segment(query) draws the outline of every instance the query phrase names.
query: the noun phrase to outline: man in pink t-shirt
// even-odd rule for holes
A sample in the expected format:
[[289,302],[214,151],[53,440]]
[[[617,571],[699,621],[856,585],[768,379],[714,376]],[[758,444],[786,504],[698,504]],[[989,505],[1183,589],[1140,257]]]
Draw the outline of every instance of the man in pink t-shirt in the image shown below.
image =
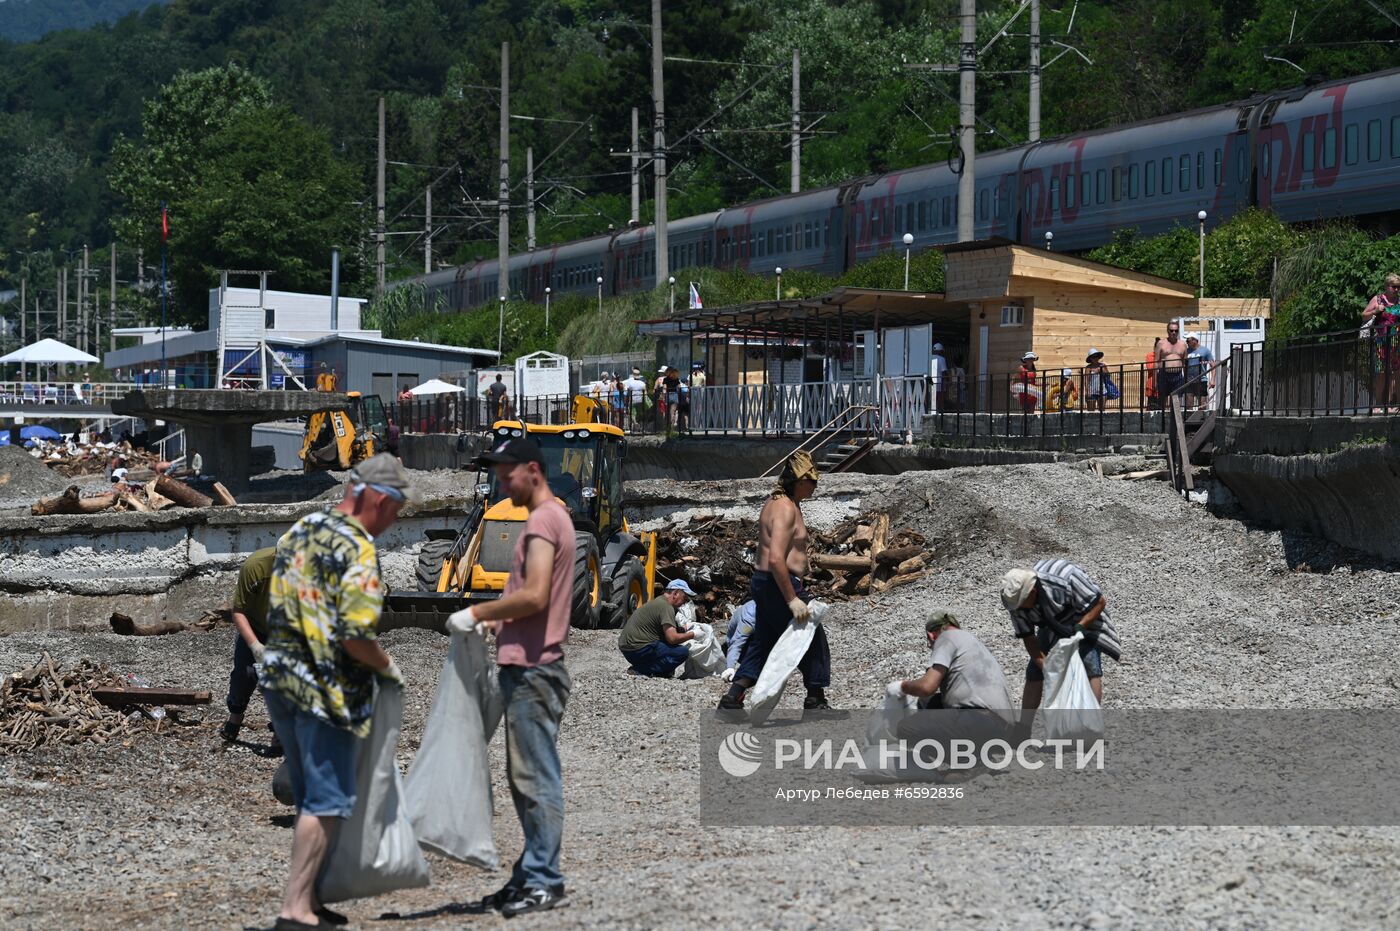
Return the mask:
[[569,630],[576,539],[570,515],[548,488],[545,462],[539,446],[525,436],[504,440],[478,459],[493,466],[498,487],[508,493],[514,505],[527,507],[530,515],[515,547],[510,576],[501,598],[476,605],[454,614],[448,621],[449,631],[496,631],[499,683],[505,707],[508,780],[524,836],[524,848],[506,886],[482,900],[482,906],[510,916],[568,905],[560,861],[564,813],[562,777],[558,748],[559,726],[572,685],[564,663],[562,647]]

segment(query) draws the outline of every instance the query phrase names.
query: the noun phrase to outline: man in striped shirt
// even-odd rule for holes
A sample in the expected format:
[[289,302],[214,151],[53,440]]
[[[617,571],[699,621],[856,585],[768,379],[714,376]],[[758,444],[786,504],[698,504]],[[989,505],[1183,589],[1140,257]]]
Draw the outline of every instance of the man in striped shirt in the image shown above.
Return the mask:
[[1096,698],[1102,703],[1103,654],[1118,662],[1121,650],[1119,639],[1109,617],[1104,593],[1082,568],[1063,559],[1049,559],[1038,562],[1033,569],[1012,569],[1002,578],[1001,599],[1010,614],[1015,635],[1025,644],[1029,658],[1022,702],[1024,709],[1038,709],[1042,699],[1045,655],[1056,642],[1082,632],[1084,636],[1079,651]]

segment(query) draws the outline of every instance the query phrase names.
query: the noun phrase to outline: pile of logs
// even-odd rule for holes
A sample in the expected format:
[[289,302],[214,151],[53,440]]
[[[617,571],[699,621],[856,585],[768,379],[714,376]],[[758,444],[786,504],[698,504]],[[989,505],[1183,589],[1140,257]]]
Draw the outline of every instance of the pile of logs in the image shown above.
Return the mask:
[[177,479],[161,474],[142,485],[119,483],[111,491],[82,496],[77,485],[69,486],[60,496],[42,499],[30,507],[33,515],[61,514],[89,514],[109,510],[150,512],[172,507],[199,508],[235,505],[237,501],[220,482],[213,485],[214,498],[205,495]]
[[[911,583],[923,575],[932,557],[924,537],[907,527],[891,533],[888,513],[874,513],[846,522],[829,533],[813,533],[809,538],[809,569],[807,589],[813,596],[843,601],[855,597],[878,594]],[[758,535],[758,523],[752,519],[730,520],[714,518],[692,518],[689,524],[660,534],[658,542],[657,578],[660,585],[677,578],[684,579],[699,593],[696,602],[704,609],[740,604],[748,600]]]
[[876,595],[913,582],[922,577],[931,558],[922,535],[906,527],[891,534],[889,514],[880,513],[847,522],[828,534],[818,535],[816,541],[824,552],[816,552],[810,558],[813,580],[827,589],[830,596],[839,600],[862,595]]
[[44,653],[34,666],[5,678],[0,684],[0,753],[22,753],[46,744],[89,742],[99,744],[131,735],[138,727],[120,710],[103,704],[93,693],[100,687],[120,687],[120,677],[106,666],[85,659],[67,670],[57,667],[48,653]]

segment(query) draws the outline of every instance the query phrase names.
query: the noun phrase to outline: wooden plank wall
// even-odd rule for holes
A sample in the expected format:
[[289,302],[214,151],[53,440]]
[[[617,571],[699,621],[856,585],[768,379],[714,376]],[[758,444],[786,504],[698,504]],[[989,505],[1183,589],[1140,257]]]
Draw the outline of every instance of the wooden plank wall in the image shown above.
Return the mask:
[[945,267],[945,299],[951,302],[989,300],[997,299],[1007,294],[1007,288],[1013,266],[1014,257],[1009,246],[972,252],[953,253],[948,255]]
[[988,371],[992,373],[1013,372],[1019,368],[1020,357],[1032,347],[1036,313],[1029,297],[1005,299],[1009,302],[1015,300],[1025,305],[1025,324],[1018,327],[1000,327],[1001,302],[982,305],[986,315],[983,319],[975,313],[971,315],[969,330],[969,350],[965,368],[973,375],[983,374],[977,370],[980,353],[980,328],[986,325],[988,332]]
[[1072,287],[1084,287],[1172,298],[1188,301],[1194,300],[1194,290],[1189,284],[1171,283],[1128,270],[1105,267],[1043,250],[1017,248],[1012,274],[1019,280],[1012,282],[1013,291],[1030,284],[1037,292],[1057,284]]
[[1195,301],[1115,291],[1085,291],[1057,290],[1037,294],[1033,321],[1034,350],[1041,358],[1039,365],[1042,370],[1082,366],[1090,347],[1105,352],[1104,362],[1109,365],[1132,364],[1144,361],[1156,337],[1165,336],[1166,322],[1192,310]]

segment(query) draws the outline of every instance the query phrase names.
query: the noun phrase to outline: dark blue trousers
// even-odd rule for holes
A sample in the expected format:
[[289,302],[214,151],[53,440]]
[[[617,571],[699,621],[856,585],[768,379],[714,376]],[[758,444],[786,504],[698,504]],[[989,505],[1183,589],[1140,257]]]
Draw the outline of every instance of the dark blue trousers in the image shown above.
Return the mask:
[[244,714],[252,696],[257,687],[257,677],[255,669],[253,653],[241,636],[235,631],[234,638],[233,668],[230,676],[226,705],[231,714]]
[[[751,592],[757,608],[754,627],[741,653],[739,668],[734,679],[756,682],[771,651],[792,620],[792,615],[782,594],[773,577],[768,571],[754,571],[751,584]],[[806,689],[824,689],[830,685],[831,674],[829,646],[824,626],[818,626],[810,646],[798,665]],[[804,602],[810,600],[797,577],[792,575],[793,590]]]
[[638,650],[621,652],[624,657],[634,669],[643,675],[654,677],[672,678],[677,668],[683,665],[689,657],[689,649],[685,644],[671,645],[661,641],[655,641]]

